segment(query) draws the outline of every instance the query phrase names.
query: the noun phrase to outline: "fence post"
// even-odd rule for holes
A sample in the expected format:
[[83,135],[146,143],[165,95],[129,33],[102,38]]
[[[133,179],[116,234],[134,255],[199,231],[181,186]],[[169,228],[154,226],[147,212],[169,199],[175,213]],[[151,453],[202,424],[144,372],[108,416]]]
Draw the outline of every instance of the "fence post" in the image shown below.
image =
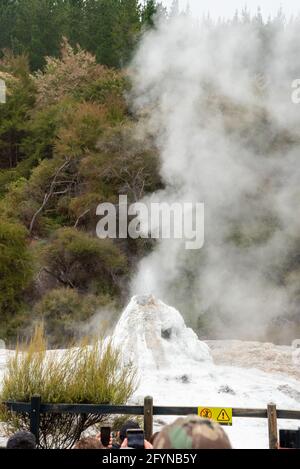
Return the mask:
[[268,405],[267,410],[268,420],[269,440],[269,448],[272,449],[278,449],[278,440],[277,419],[277,412],[276,405],[272,403]]
[[41,396],[37,395],[36,395],[31,398],[30,420],[30,432],[34,434],[36,438],[37,446],[39,443],[39,432],[40,416]]
[[145,439],[148,440],[150,439],[153,433],[153,398],[149,396],[144,398],[144,425]]

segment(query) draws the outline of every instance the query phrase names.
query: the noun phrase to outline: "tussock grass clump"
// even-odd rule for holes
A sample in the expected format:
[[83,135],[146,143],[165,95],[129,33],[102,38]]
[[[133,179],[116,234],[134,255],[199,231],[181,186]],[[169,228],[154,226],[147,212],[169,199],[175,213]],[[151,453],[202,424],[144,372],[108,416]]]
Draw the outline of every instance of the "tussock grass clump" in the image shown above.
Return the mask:
[[[123,365],[120,351],[113,346],[111,341],[96,341],[91,345],[84,343],[77,347],[62,351],[47,351],[47,346],[43,326],[38,326],[29,344],[25,347],[18,347],[15,354],[8,361],[6,372],[4,376],[1,397],[2,402],[10,400],[28,403],[33,395],[40,395],[43,403],[113,404],[118,405],[126,403],[136,389],[136,373],[133,367]],[[58,414],[41,414],[40,429],[40,448],[70,448],[85,430],[96,424],[107,420],[111,417],[91,414],[79,415]],[[4,421],[8,433],[29,428],[29,414],[14,414],[3,407],[1,413],[0,419]]]

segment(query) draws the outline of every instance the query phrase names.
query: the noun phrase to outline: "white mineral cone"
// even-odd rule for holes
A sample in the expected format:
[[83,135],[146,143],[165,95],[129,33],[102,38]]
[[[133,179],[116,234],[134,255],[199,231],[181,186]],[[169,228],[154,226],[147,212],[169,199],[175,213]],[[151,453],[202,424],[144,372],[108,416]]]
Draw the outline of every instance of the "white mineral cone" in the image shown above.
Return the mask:
[[212,361],[209,349],[207,345],[199,340],[193,330],[187,327],[181,314],[174,308],[167,305],[151,296],[134,296],[122,315],[115,329],[113,336],[114,343],[121,346],[125,356],[126,361],[131,361],[137,365],[139,369],[180,369],[183,365],[188,368],[192,365],[196,365],[201,366],[201,363]]

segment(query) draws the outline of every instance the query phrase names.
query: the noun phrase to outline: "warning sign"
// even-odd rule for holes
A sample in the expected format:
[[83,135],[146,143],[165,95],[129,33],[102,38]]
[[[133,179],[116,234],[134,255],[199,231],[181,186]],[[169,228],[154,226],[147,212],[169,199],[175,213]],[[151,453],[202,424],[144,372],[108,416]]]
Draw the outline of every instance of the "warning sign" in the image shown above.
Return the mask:
[[212,419],[212,413],[210,409],[209,408],[205,408],[201,410],[200,416],[203,418]]
[[222,425],[227,425],[231,426],[232,424],[232,408],[219,408],[203,407],[199,407],[198,410],[198,414],[200,417],[209,419],[217,422]]
[[[218,416],[217,421],[220,422],[224,423],[224,422],[226,423],[231,422],[232,418],[230,417],[229,416],[226,410],[227,409],[222,409]],[[231,413],[232,415],[232,412]]]

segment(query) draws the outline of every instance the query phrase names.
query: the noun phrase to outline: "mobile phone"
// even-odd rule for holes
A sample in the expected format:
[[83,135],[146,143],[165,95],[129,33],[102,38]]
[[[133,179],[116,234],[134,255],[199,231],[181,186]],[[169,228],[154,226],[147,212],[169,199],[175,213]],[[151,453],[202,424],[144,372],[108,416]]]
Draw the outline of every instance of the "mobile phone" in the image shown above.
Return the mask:
[[138,449],[144,449],[144,431],[140,429],[131,429],[127,431],[128,446],[129,448]]
[[111,437],[111,427],[101,427],[101,442],[106,448],[109,445]]
[[279,431],[280,439],[280,448],[300,449],[300,428],[297,430],[281,430]]

